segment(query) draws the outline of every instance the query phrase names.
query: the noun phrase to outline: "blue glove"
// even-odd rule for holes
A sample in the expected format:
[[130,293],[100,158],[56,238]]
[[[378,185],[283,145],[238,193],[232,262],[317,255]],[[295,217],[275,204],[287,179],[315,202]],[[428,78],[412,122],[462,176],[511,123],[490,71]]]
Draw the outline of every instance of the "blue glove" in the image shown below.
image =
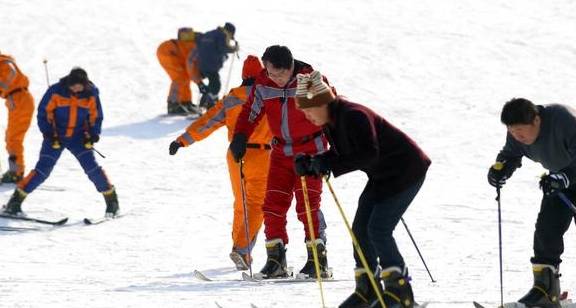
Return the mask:
[[556,173],[551,173],[547,175],[542,175],[540,182],[540,187],[545,195],[548,196],[553,195],[562,190],[567,189],[570,185],[570,179],[566,174],[562,172]]

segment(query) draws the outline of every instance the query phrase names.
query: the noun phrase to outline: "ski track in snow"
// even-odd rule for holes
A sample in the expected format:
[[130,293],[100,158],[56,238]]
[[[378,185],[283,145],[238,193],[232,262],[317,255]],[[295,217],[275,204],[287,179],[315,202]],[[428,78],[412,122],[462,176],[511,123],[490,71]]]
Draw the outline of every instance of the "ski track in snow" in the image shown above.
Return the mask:
[[[190,122],[184,118],[162,118],[169,81],[156,59],[156,48],[162,41],[174,37],[179,26],[191,26],[203,32],[229,21],[236,23],[241,59],[235,59],[229,86],[239,85],[242,59],[249,53],[261,55],[266,47],[275,43],[290,46],[296,58],[309,63],[324,73],[341,94],[374,109],[409,134],[428,152],[433,162],[424,187],[404,217],[437,282],[432,284],[401,224],[395,235],[411,272],[417,301],[432,301],[428,307],[471,307],[473,300],[495,307],[499,300],[498,240],[495,192],[485,183],[486,172],[504,141],[505,131],[498,121],[501,104],[512,97],[526,97],[539,104],[562,103],[574,105],[573,81],[576,77],[576,3],[569,0],[480,1],[466,0],[313,1],[295,0],[289,4],[258,0],[253,3],[217,0],[206,2],[183,1],[100,1],[89,4],[58,0],[0,1],[3,15],[0,50],[13,55],[31,81],[30,90],[38,104],[47,85],[42,60],[47,58],[51,83],[66,74],[75,65],[83,66],[100,89],[105,117],[102,139],[95,147],[108,157],[98,159],[117,189],[124,218],[94,226],[83,226],[82,218],[103,215],[104,203],[71,154],[65,153],[45,184],[27,198],[23,209],[43,215],[64,214],[71,218],[66,226],[35,231],[0,232],[0,307],[218,307],[320,307],[320,294],[316,283],[256,285],[238,281],[200,282],[191,275],[196,268],[215,280],[242,279],[227,256],[231,247],[232,200],[225,160],[227,144],[225,128],[171,157],[167,146]],[[537,178],[544,169],[526,160],[502,191],[505,300],[517,300],[531,285],[532,234],[539,205]],[[323,209],[327,222],[329,261],[337,281],[323,284],[327,307],[335,307],[353,291],[353,263],[351,241],[327,188],[323,195]],[[350,221],[353,217],[358,197],[367,178],[358,172],[331,181]],[[290,239],[287,262],[297,270],[306,262],[303,228],[291,208],[288,220]],[[567,232],[561,285],[567,290],[576,289],[576,255],[574,231]],[[32,168],[38,157],[41,138],[35,120],[26,138],[27,168]],[[262,233],[254,251],[254,271],[258,271],[266,259]],[[14,187],[0,186],[0,194],[7,201]],[[230,65],[229,60],[220,71],[224,88]],[[26,227],[25,223],[0,221],[0,226]],[[0,152],[1,167],[6,168],[6,153]],[[6,119],[6,108],[0,108],[0,118]]]

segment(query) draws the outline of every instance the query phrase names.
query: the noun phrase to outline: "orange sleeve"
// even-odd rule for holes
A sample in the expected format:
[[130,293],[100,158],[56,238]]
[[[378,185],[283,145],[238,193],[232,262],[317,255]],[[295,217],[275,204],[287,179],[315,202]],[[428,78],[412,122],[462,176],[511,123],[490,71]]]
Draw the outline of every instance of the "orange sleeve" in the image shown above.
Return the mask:
[[203,115],[188,126],[185,132],[176,139],[184,146],[188,146],[193,143],[201,140],[209,136],[213,132],[224,125],[226,117],[223,99],[221,99]]

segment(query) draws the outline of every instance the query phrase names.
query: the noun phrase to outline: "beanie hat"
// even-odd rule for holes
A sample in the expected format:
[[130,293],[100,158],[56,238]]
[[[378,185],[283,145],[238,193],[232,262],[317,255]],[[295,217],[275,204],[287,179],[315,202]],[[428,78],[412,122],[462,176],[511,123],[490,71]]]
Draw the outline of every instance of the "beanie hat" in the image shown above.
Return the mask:
[[87,74],[85,70],[79,67],[74,67],[70,72],[67,78],[67,84],[68,86],[72,86],[76,84],[81,84],[85,86],[88,84],[88,78]]
[[229,32],[232,37],[234,37],[236,28],[235,27],[232,23],[228,22],[226,22],[224,26],[224,29],[228,32]]
[[183,27],[178,29],[177,38],[178,40],[183,41],[194,41],[195,39],[195,33],[193,29],[194,28],[187,27]]
[[314,71],[309,74],[298,74],[297,77],[296,102],[299,109],[322,106],[333,101],[336,97],[329,86],[323,81],[321,73],[318,71]]
[[244,62],[242,70],[242,79],[244,80],[255,77],[263,70],[263,66],[259,59],[256,56],[252,55],[248,55]]

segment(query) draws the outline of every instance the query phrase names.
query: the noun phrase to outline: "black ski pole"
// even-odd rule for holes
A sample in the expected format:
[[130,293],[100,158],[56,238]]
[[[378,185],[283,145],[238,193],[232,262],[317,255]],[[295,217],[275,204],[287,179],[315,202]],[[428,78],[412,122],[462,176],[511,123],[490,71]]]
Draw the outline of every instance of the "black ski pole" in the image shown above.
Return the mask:
[[576,207],[566,196],[563,192],[559,192],[558,195],[559,197],[568,208],[575,214],[576,214]]
[[422,262],[430,277],[432,282],[434,283],[436,282],[431,274],[431,273],[420,251],[418,246],[415,241],[408,227],[403,218],[402,216],[401,219],[401,220],[412,242],[417,251]]
[[245,185],[245,181],[243,171],[243,166],[244,162],[242,159],[239,164],[240,172],[240,182],[243,208],[245,229],[245,234],[248,247],[248,262],[247,262],[249,267],[250,277],[254,277],[253,276],[251,257],[250,244],[251,244],[249,236],[249,230],[248,219],[247,204],[246,206],[247,201]]
[[497,195],[496,199],[498,204],[498,221],[499,243],[499,263],[500,279],[501,307],[505,306],[504,305],[503,294],[503,266],[502,245],[502,233],[501,212],[500,189],[499,185],[496,189]]

